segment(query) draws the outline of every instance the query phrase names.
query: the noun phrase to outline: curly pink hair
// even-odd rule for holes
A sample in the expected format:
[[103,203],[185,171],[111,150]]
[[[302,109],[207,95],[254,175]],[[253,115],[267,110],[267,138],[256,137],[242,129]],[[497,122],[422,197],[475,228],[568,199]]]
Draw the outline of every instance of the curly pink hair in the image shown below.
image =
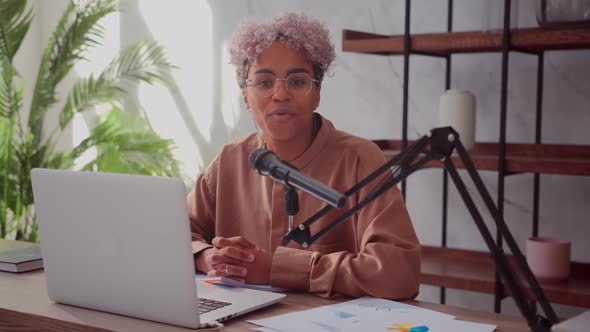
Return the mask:
[[291,47],[303,50],[313,67],[315,79],[321,82],[325,74],[335,58],[334,45],[331,40],[328,29],[319,21],[301,14],[291,13],[287,13],[276,16],[269,23],[261,23],[251,19],[244,21],[238,26],[231,39],[229,47],[230,63],[236,66],[236,72],[239,85],[244,89],[249,68],[259,55],[275,41],[279,41]]

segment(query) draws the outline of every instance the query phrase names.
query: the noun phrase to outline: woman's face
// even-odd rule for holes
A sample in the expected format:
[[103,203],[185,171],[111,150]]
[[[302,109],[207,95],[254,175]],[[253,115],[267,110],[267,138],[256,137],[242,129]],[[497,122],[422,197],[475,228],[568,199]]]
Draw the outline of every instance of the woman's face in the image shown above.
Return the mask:
[[[295,88],[286,89],[287,83],[284,79],[294,73],[306,73],[313,79],[313,69],[302,50],[288,47],[279,42],[275,42],[260,54],[254,64],[250,66],[247,79],[249,83],[243,90],[244,101],[248,110],[252,115],[257,126],[261,130],[265,140],[280,141],[307,139],[312,133],[312,114],[319,104],[320,98],[320,88],[314,82],[307,96],[297,92]],[[260,77],[261,74],[271,74],[280,80],[275,82],[275,87],[270,95],[262,97],[256,87],[251,85],[256,77]]]

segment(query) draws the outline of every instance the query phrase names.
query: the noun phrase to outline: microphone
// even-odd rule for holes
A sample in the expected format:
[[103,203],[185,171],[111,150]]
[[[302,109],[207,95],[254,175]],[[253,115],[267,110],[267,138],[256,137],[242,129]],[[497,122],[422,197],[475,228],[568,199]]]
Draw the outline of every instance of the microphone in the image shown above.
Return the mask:
[[282,183],[288,185],[298,188],[316,197],[334,207],[342,207],[346,201],[346,196],[319,182],[310,177],[303,175],[295,168],[286,162],[282,161],[273,153],[267,149],[258,148],[251,152],[248,159],[250,167],[255,170],[261,175],[270,175],[273,179]]

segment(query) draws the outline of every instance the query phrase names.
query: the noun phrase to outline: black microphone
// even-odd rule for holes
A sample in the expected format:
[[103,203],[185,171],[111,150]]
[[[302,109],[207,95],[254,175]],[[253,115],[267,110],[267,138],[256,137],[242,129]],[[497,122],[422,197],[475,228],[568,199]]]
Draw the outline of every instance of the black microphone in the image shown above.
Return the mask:
[[284,184],[298,188],[316,197],[334,207],[342,207],[346,201],[346,197],[340,193],[309,177],[302,174],[295,168],[286,162],[282,161],[273,153],[267,149],[257,148],[250,154],[248,159],[250,167],[257,171],[261,175],[269,175],[274,179]]

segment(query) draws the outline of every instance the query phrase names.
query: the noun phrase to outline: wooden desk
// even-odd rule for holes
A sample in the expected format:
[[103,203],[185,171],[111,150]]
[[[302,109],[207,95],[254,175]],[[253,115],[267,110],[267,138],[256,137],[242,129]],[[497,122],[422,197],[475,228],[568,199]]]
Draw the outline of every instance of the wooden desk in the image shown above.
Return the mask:
[[[0,272],[0,331],[131,331],[165,331],[176,332],[193,330],[122,316],[70,306],[57,304],[47,299],[46,286],[43,270],[21,274],[15,274]],[[254,325],[247,323],[246,319],[260,318],[322,306],[336,303],[345,299],[333,300],[325,299],[302,293],[289,293],[286,299],[280,303],[235,319],[225,322],[225,331],[251,331]],[[407,303],[435,310],[453,315],[459,319],[498,325],[497,332],[514,332],[529,331],[524,319],[464,309],[437,304],[415,301],[405,301]]]

